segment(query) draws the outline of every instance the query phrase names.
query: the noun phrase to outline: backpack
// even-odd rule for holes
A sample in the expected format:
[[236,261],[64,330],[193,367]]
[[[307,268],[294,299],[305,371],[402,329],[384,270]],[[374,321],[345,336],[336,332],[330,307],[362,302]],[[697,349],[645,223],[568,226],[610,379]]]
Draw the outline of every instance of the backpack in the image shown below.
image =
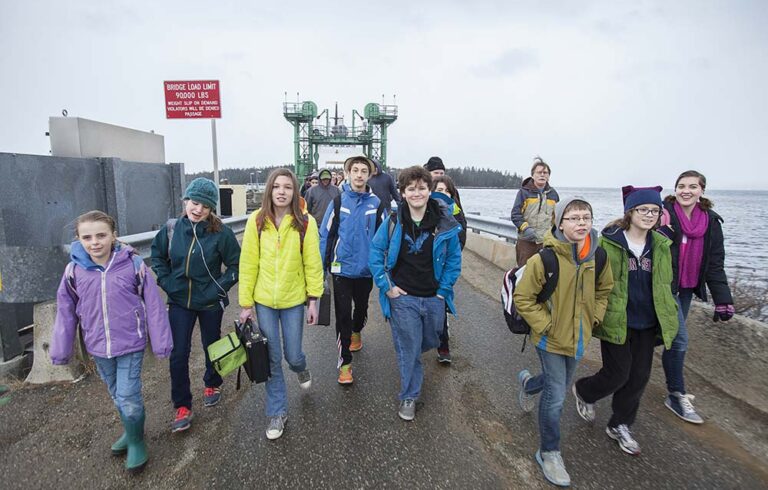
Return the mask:
[[[513,295],[517,284],[523,276],[526,266],[516,267],[506,272],[503,277],[501,291],[501,299],[505,320],[509,329],[512,333],[526,336],[521,351],[525,348],[527,338],[530,334],[530,327],[517,310],[514,302]],[[537,296],[537,303],[545,303],[550,299],[556,288],[559,277],[559,265],[554,251],[550,248],[544,248],[538,252],[541,258],[544,268],[546,281],[542,289]],[[607,261],[607,254],[602,247],[597,247],[595,254],[596,269],[595,276],[595,282],[596,286]]]
[[[330,270],[332,259],[333,261],[333,252],[336,246],[340,224],[341,194],[340,194],[333,198],[334,215],[330,230],[329,231],[326,243],[326,248],[323,252],[324,256],[325,271]],[[377,210],[375,228],[376,232],[382,221],[382,216],[386,207],[384,202],[381,200]],[[393,225],[391,225],[389,236],[391,239]]]
[[[138,294],[143,297],[143,289],[146,272],[146,266],[141,256],[132,253],[131,257],[135,272],[136,278],[136,283],[138,287]],[[71,292],[79,299],[76,288],[75,273],[75,261],[70,261],[65,268],[64,275],[66,279],[66,282]]]

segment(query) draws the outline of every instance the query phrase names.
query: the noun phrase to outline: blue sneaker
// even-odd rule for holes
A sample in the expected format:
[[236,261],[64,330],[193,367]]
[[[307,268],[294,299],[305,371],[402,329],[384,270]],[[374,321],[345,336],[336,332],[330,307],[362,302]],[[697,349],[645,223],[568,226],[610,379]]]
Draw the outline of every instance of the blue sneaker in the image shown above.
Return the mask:
[[526,393],[525,388],[527,383],[532,377],[530,373],[527,369],[522,369],[518,375],[518,380],[520,384],[518,395],[518,401],[521,408],[524,412],[531,412],[535,406],[535,395]]
[[697,424],[701,424],[705,421],[698,415],[693,406],[692,403],[694,396],[689,394],[684,394],[677,392],[673,392],[668,395],[665,401],[665,406],[675,413],[678,417],[690,423]]
[[186,407],[181,407],[177,408],[175,419],[172,424],[172,432],[176,432],[183,431],[189,429],[191,425],[191,421],[193,417],[191,410]]

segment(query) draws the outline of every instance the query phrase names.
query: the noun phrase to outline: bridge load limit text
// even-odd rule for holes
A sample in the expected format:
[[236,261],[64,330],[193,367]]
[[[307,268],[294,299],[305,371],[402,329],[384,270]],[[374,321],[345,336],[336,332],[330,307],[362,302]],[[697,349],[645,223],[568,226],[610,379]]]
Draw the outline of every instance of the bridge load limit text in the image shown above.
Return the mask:
[[203,118],[208,119],[221,118],[220,85],[218,80],[202,80],[198,81],[165,81],[164,86],[166,105],[166,117],[170,119],[189,118]]

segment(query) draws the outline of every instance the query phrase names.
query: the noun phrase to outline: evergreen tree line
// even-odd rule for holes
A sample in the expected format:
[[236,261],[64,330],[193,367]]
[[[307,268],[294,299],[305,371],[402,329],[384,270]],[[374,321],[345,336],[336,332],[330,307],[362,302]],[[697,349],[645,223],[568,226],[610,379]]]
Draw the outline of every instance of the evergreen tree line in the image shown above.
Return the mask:
[[[515,173],[504,172],[494,169],[471,167],[450,168],[446,171],[451,177],[457,187],[475,187],[516,189],[520,187],[523,177]],[[240,168],[229,168],[220,170],[220,179],[225,180],[230,184],[237,185],[247,184],[251,182],[263,184],[271,172],[278,168],[293,167],[290,165],[276,166]],[[185,175],[187,182],[199,177],[213,179],[213,171],[192,173]],[[395,177],[400,169],[390,169],[390,173]]]

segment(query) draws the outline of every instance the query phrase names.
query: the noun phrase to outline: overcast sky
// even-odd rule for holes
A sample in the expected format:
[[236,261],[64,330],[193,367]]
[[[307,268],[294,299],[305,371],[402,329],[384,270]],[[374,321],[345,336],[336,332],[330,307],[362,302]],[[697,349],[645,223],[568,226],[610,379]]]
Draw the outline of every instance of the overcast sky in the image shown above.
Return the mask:
[[397,100],[400,118],[390,127],[389,164],[396,167],[424,163],[432,155],[440,155],[448,166],[473,165],[528,173],[533,155],[539,154],[553,166],[552,184],[563,186],[673,185],[677,173],[694,167],[707,175],[710,189],[768,189],[768,1],[548,1],[400,2],[259,2],[37,1],[0,1],[0,90],[4,117],[0,121],[0,152],[47,154],[51,147],[45,133],[49,116],[58,116],[65,107],[71,115],[164,134],[167,160],[185,162],[187,172],[212,169],[210,123],[206,120],[166,120],[164,108],[163,80],[220,79],[223,116],[218,122],[220,167],[291,163],[293,156],[292,126],[281,116],[285,91],[289,100],[313,100],[321,110],[337,102],[349,125],[352,109],[362,112],[365,103]]

